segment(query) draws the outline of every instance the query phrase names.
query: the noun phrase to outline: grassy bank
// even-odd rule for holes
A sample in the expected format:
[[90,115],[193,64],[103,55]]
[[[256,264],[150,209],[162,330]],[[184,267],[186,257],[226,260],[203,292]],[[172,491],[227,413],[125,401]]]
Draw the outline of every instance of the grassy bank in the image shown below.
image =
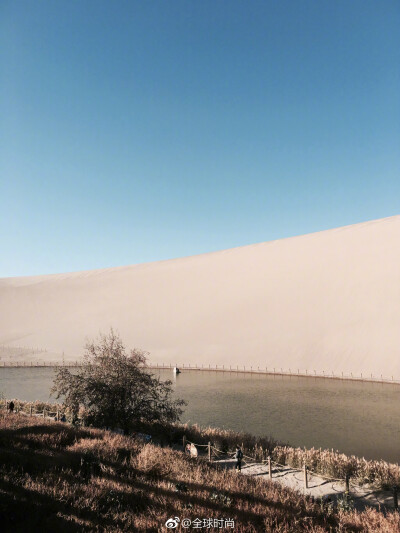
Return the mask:
[[[349,456],[331,450],[296,448],[282,444],[270,437],[255,437],[254,435],[215,428],[202,428],[196,425],[190,425],[175,424],[167,426],[143,426],[138,429],[144,432],[155,434],[166,444],[181,442],[184,434],[191,441],[200,444],[206,444],[210,442],[218,449],[222,451],[233,451],[237,443],[241,445],[244,453],[258,461],[266,460],[269,455],[274,462],[296,468],[302,468],[305,463],[312,472],[333,478],[344,479],[346,475],[350,475],[354,482],[362,485],[367,483],[372,484],[378,488],[390,489],[395,485],[400,486],[400,466],[380,460],[368,460],[354,456]],[[28,413],[31,406],[34,412],[43,412],[43,408],[52,413],[58,408],[60,413],[65,413],[68,421],[72,419],[71,414],[60,405],[41,402],[23,402],[15,399],[15,408]],[[80,414],[84,419],[84,410]],[[4,400],[0,405],[4,405]]]
[[400,485],[400,466],[382,461],[367,460],[354,456],[349,456],[330,450],[296,448],[282,445],[270,437],[256,437],[249,434],[211,428],[202,428],[195,426],[181,426],[180,435],[185,433],[189,440],[203,444],[209,441],[222,451],[233,450],[238,443],[242,446],[244,453],[258,461],[266,460],[269,455],[275,462],[295,468],[302,468],[305,463],[311,471],[330,477],[344,479],[346,475],[350,475],[354,482],[361,484],[370,483],[380,488],[391,488],[395,485]]
[[366,512],[335,513],[277,484],[219,469],[200,459],[192,459],[172,449],[153,444],[146,444],[137,438],[121,436],[100,429],[78,428],[60,423],[17,415],[3,415],[0,419],[0,519],[3,531],[17,532],[92,531],[167,531],[164,524],[171,517],[194,519],[230,519],[234,521],[234,532],[345,532],[400,532],[400,518],[398,513],[384,514],[374,510]]

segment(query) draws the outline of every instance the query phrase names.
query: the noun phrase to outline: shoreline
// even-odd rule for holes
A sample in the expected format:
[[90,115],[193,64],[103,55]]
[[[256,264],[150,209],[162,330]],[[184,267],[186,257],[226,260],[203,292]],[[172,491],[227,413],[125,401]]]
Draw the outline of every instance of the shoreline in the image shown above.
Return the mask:
[[[222,463],[234,453],[235,446],[240,443],[244,454],[243,463],[264,468],[263,472],[258,470],[257,475],[268,475],[268,460],[279,469],[283,468],[285,477],[289,472],[299,474],[307,464],[308,475],[323,479],[322,486],[332,481],[344,483],[347,475],[352,478],[352,483],[363,489],[368,486],[368,491],[386,491],[394,486],[400,489],[400,462],[383,459],[366,459],[360,455],[344,453],[327,448],[306,447],[291,445],[267,435],[260,436],[246,431],[236,431],[231,429],[178,422],[170,424],[145,423],[140,429],[141,433],[152,434],[155,439],[161,439],[164,445],[179,444],[185,451],[187,443],[194,444],[203,454],[208,445],[208,458],[210,462],[223,459]],[[72,423],[71,412],[58,402],[26,401],[14,399],[15,415],[23,415],[28,419],[37,418],[59,422],[61,413],[67,415],[65,422]],[[7,416],[7,398],[0,398],[0,415]],[[81,427],[85,427],[85,413],[80,411],[78,418]]]
[[[350,375],[329,373],[312,371],[296,372],[286,371],[282,369],[279,371],[275,369],[271,370],[258,368],[256,369],[243,367],[243,369],[237,365],[236,368],[215,365],[202,365],[201,367],[197,365],[161,364],[150,364],[145,366],[150,369],[169,370],[173,371],[175,366],[184,371],[220,372],[240,374],[250,374],[286,377],[311,378],[318,379],[328,379],[332,380],[374,383],[393,385],[400,385],[400,380],[386,377],[363,376]],[[65,362],[61,364],[55,361],[50,361],[24,362],[20,361],[12,362],[0,362],[0,368],[46,368],[65,367],[72,368],[81,366],[78,360],[75,361]]]
[[[178,440],[166,447],[179,451],[183,448],[187,454],[187,442],[196,448],[196,454],[192,457],[201,457],[222,470],[234,471],[236,461],[233,457],[234,449],[221,451],[220,447],[229,446],[228,441],[249,437],[253,442],[254,448],[250,451],[248,442],[241,446],[245,452],[243,458],[242,475],[270,481],[295,491],[299,494],[310,498],[314,501],[319,500],[329,505],[338,505],[340,498],[349,497],[356,510],[361,511],[371,507],[378,510],[393,511],[398,510],[398,486],[396,482],[390,487],[376,481],[367,480],[361,481],[355,475],[339,473],[328,474],[316,471],[310,465],[311,458],[306,454],[317,450],[304,450],[305,454],[301,461],[302,465],[292,464],[293,460],[283,464],[272,458],[277,449],[296,451],[296,448],[275,443],[272,450],[263,449],[262,444],[256,444],[266,439],[258,439],[253,435],[233,432],[229,430],[207,428],[203,429],[179,424],[175,429],[179,434]],[[14,416],[25,415],[26,420],[32,420],[32,417],[45,420],[49,423],[59,423],[59,411],[51,413],[43,409],[43,412],[29,413],[22,409],[15,412]],[[190,441],[196,436],[189,433],[210,431],[214,434],[207,436],[208,444]],[[161,448],[165,448],[165,442],[160,440],[160,436],[156,430],[153,444]],[[393,467],[398,468],[398,464],[380,461],[389,468]],[[354,458],[361,462],[361,458],[345,456],[347,460]],[[66,419],[63,423],[71,426],[71,422]],[[202,436],[201,440],[206,437],[200,433],[197,437]],[[122,434],[117,431],[111,431],[111,433]],[[248,452],[256,457],[247,456]],[[84,424],[80,428],[87,429]],[[104,428],[89,428],[103,430]],[[377,461],[370,461],[371,465]],[[185,437],[189,434],[190,438]]]

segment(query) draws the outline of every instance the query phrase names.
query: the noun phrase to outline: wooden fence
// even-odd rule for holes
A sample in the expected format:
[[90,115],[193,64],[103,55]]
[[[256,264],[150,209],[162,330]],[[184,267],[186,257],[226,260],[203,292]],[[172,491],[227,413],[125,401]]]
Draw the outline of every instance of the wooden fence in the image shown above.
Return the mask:
[[[63,411],[58,408],[53,411],[49,409],[44,407],[42,411],[38,410],[34,405],[24,405],[22,406],[17,404],[14,408],[13,413],[26,416],[32,417],[36,417],[54,421],[72,422],[72,416],[65,416]],[[0,405],[0,409],[7,411],[9,411],[9,400],[4,399],[0,402],[4,405]],[[82,426],[84,424],[84,418],[78,417],[75,419],[80,422]],[[65,417],[65,420],[63,420],[63,414]]]
[[148,367],[152,369],[172,369],[176,367],[182,371],[186,370],[195,371],[208,371],[238,373],[244,373],[279,376],[300,377],[326,378],[340,380],[349,380],[367,382],[389,383],[400,384],[400,380],[394,378],[394,376],[387,377],[382,375],[378,376],[371,374],[360,373],[360,375],[354,373],[346,374],[342,372],[338,373],[313,370],[288,369],[273,367],[268,367],[237,365],[218,365],[204,364],[200,365],[174,364],[157,364],[149,364]]
[[[355,483],[351,484],[351,478],[348,473],[344,478],[334,478],[312,471],[305,463],[301,469],[278,463],[272,460],[271,455],[264,459],[260,463],[267,465],[268,475],[268,479],[273,480],[273,465],[278,468],[278,472],[281,474],[282,470],[279,469],[286,468],[299,472],[302,472],[303,476],[304,489],[309,489],[309,476],[313,475],[328,481],[344,483],[344,495],[347,499],[351,496],[350,489],[350,485],[354,488],[360,488]],[[224,457],[233,457],[235,453],[233,450],[223,451],[213,446],[210,441],[206,444],[200,444],[191,442],[183,434],[182,444],[184,453],[189,453],[193,456],[192,449],[193,445],[196,452],[194,456],[198,456],[197,448],[205,448],[206,455],[209,462],[213,462],[213,457],[217,458]],[[394,511],[399,511],[398,498],[398,493],[399,487],[395,484],[392,488],[393,504]],[[259,464],[260,460],[243,454],[243,462],[251,461],[255,464]],[[371,491],[371,495],[375,491]]]
[[[239,365],[220,365],[204,364],[200,365],[173,363],[149,363],[147,368],[165,370],[177,367],[182,371],[204,371],[257,374],[278,376],[324,378],[339,380],[346,380],[364,382],[370,382],[396,384],[400,384],[400,380],[396,379],[392,376],[377,375],[362,373],[358,374],[354,373],[346,374],[343,372],[331,372],[312,370],[288,369],[273,367],[267,367]],[[47,367],[78,367],[82,364],[80,360],[70,361],[16,361],[8,362],[0,360],[0,368]]]
[[50,367],[48,368],[54,367],[52,368],[61,367],[77,367],[81,366],[81,362],[79,360],[73,361],[0,361],[0,368],[25,368],[36,367],[43,368]]

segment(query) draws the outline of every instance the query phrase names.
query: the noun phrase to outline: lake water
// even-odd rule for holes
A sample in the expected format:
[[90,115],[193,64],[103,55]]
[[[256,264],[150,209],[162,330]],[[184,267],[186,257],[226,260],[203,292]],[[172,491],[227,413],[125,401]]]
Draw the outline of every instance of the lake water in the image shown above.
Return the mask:
[[[400,386],[374,383],[350,382],[334,380],[201,371],[185,371],[175,378],[171,370],[153,370],[164,379],[173,379],[176,395],[188,402],[182,421],[252,433],[258,435],[271,435],[277,439],[296,446],[331,448],[347,454],[353,454],[370,459],[383,459],[393,462],[400,462]],[[35,400],[52,401],[49,395],[55,369],[45,368],[0,368],[0,390],[6,398],[17,398],[29,401]]]

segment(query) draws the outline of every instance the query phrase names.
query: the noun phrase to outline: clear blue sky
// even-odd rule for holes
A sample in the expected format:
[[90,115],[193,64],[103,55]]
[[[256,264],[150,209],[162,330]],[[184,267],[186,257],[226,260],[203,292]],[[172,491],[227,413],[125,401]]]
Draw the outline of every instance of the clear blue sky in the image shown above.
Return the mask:
[[237,1],[233,0],[88,1],[0,0],[0,277],[92,269],[179,257],[297,235],[398,214],[400,209],[400,3],[396,0]]

